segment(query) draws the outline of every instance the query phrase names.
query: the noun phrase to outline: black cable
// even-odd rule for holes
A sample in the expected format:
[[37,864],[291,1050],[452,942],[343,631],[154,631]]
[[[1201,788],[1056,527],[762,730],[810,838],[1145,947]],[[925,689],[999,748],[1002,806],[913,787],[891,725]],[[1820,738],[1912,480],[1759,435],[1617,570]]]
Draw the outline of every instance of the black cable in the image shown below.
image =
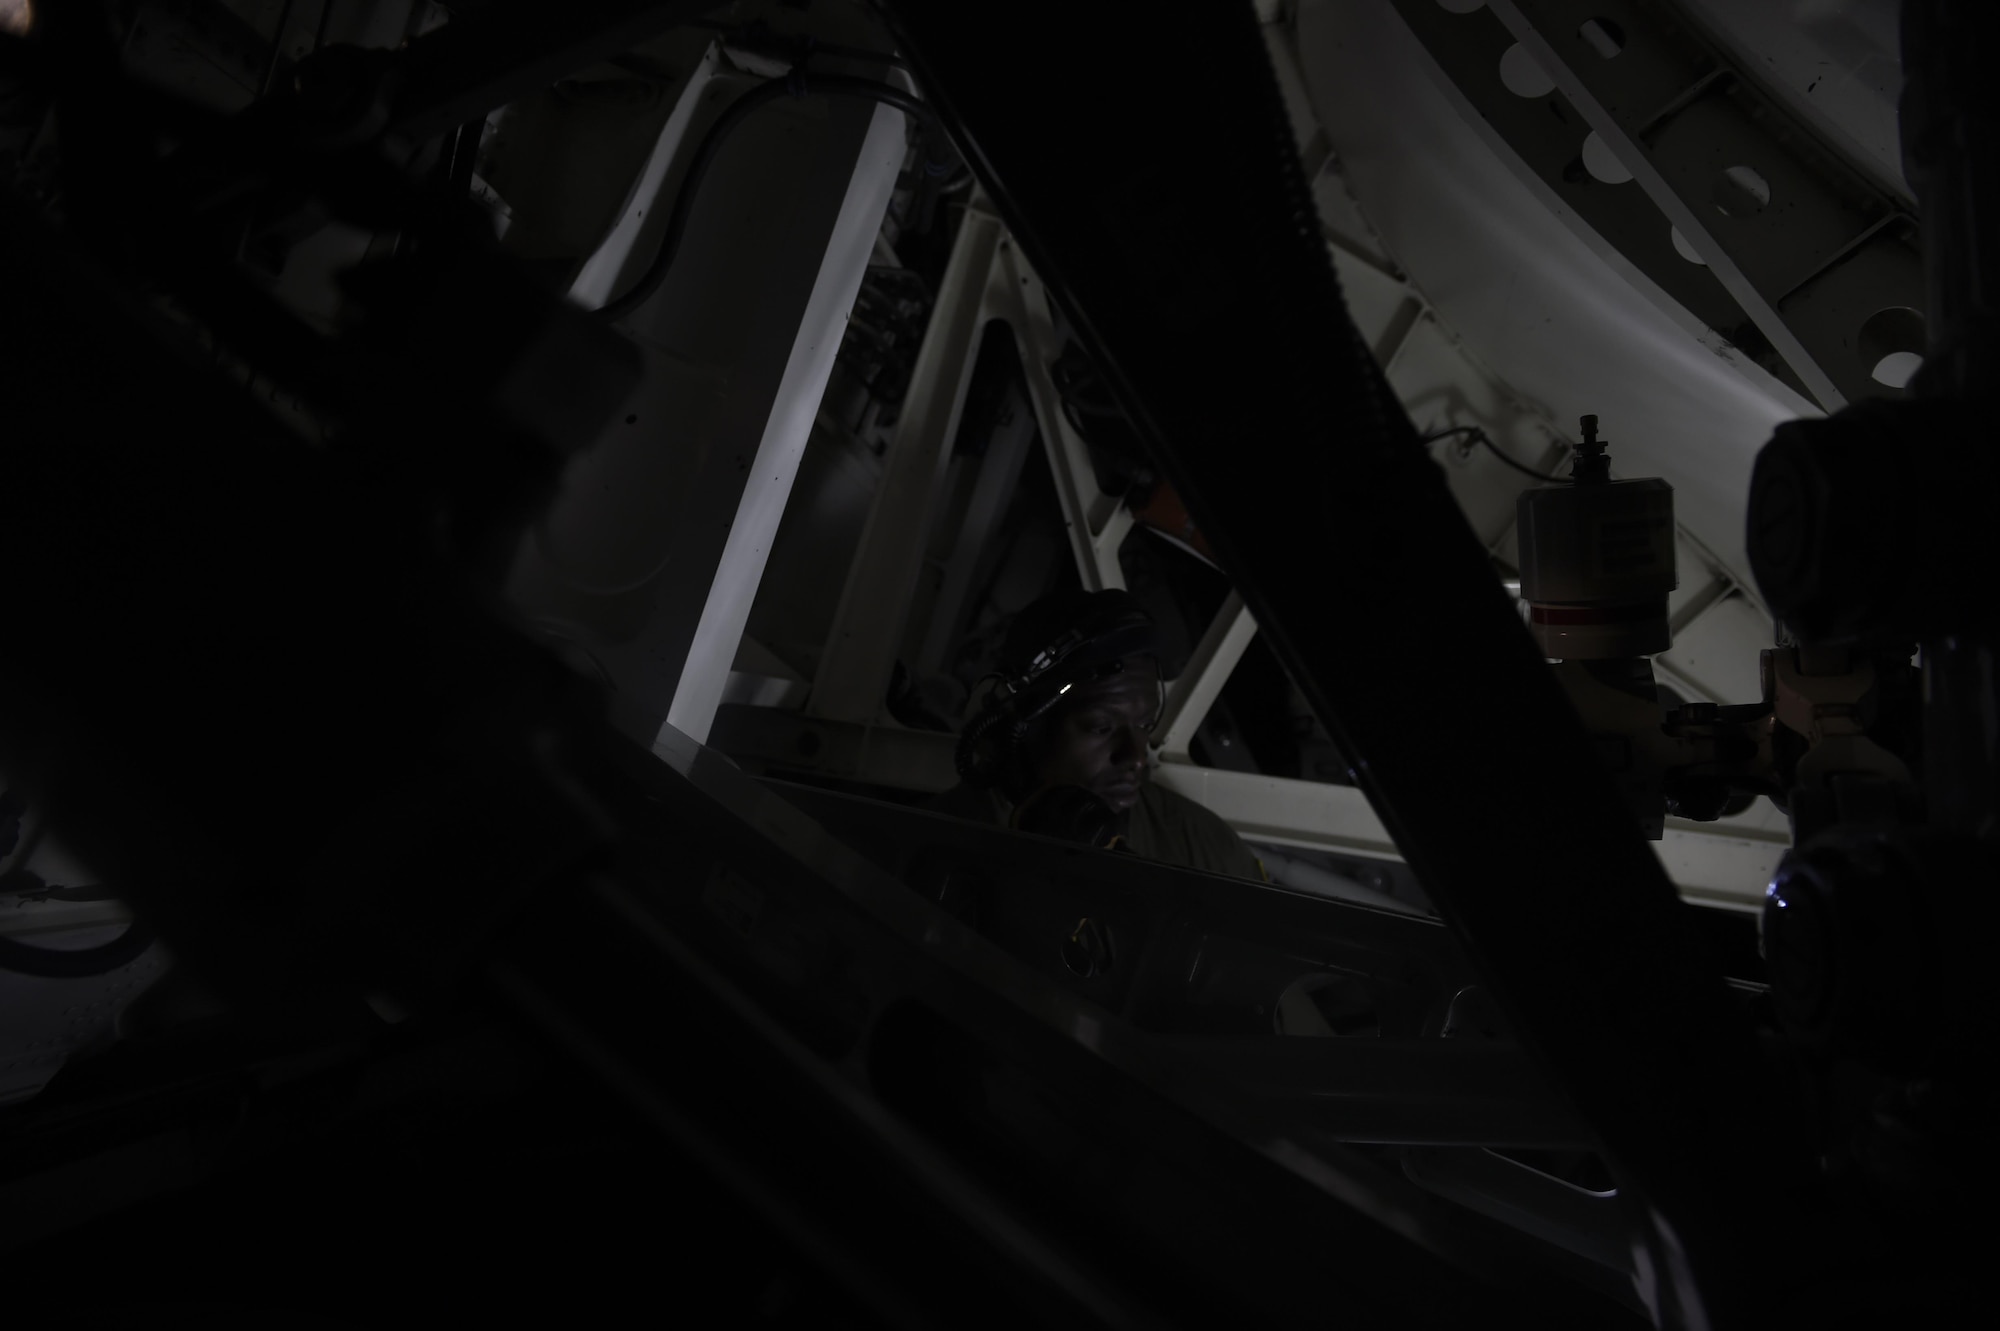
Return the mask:
[[1422,442],[1426,444],[1459,435],[1466,435],[1489,450],[1503,463],[1521,473],[1543,482],[1553,484],[1568,484],[1573,482],[1573,478],[1542,473],[1517,461],[1499,449],[1482,428],[1477,426],[1459,426],[1443,429],[1423,436]]
[[135,920],[117,939],[93,948],[69,951],[30,946],[0,935],[0,970],[37,978],[56,979],[90,978],[112,973],[136,960],[154,941],[152,933]]
[[794,72],[793,76],[758,87],[737,98],[706,132],[681,186],[656,255],[635,284],[623,294],[607,302],[596,313],[611,322],[630,314],[657,292],[667,276],[684,235],[701,182],[730,132],[760,108],[784,97],[814,95],[858,97],[888,105],[926,122],[931,119],[930,109],[909,93],[884,83],[843,76],[807,76]]

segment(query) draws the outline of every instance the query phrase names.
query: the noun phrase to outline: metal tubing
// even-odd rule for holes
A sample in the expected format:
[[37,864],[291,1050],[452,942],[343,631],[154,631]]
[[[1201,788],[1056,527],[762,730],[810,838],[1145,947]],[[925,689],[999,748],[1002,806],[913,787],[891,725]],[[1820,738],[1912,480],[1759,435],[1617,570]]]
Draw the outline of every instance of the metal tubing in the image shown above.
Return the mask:
[[951,653],[958,645],[975,587],[974,579],[982,572],[991,542],[998,531],[1016,491],[1036,431],[1026,400],[1010,389],[1003,419],[993,430],[945,568],[941,586],[930,611],[930,621],[918,658],[919,674],[948,674]]

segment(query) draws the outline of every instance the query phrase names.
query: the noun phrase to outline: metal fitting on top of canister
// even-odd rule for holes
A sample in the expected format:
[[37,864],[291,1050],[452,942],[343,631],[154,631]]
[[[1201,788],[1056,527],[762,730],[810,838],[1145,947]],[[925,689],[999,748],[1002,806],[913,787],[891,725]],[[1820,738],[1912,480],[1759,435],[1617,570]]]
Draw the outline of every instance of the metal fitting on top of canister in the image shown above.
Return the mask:
[[1596,438],[1596,416],[1582,417],[1584,440],[1577,450],[1569,483],[1533,488],[1518,496],[1517,513],[1522,598],[1528,603],[1530,629],[1548,657],[1559,659],[1600,660],[1652,655],[1670,647],[1666,598],[1677,585],[1672,490],[1663,479],[1610,480],[1604,442]]

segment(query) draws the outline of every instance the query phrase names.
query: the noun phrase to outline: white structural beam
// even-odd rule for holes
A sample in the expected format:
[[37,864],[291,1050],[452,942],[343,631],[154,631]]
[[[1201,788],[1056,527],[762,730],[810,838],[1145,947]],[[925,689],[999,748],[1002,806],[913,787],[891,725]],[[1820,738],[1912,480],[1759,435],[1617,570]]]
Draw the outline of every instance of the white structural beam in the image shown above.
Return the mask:
[[[841,337],[906,150],[903,113],[844,100],[827,106],[775,104],[744,120],[704,180],[678,253],[657,293],[619,321],[643,358],[645,372],[618,420],[566,464],[559,493],[517,549],[507,588],[522,613],[633,704],[622,712],[638,739],[653,735],[668,718],[700,736],[720,698]],[[712,56],[689,62],[689,78],[619,219],[571,294],[583,302],[629,287],[652,262],[676,170],[691,158],[705,126],[757,82],[722,67]],[[736,220],[747,214],[765,219],[760,232],[748,235]],[[552,194],[541,205],[559,217],[562,201]],[[515,225],[533,227],[517,200]]]
[[1037,431],[1026,403],[1014,397],[1004,419],[991,433],[958,529],[952,535],[952,546],[917,657],[916,670],[920,676],[944,673],[958,642],[990,544],[1003,524]]
[[1081,582],[1090,591],[1124,586],[1117,553],[1134,520],[1121,498],[1100,492],[1086,445],[1068,423],[1050,369],[1062,347],[1041,283],[985,201],[977,198],[965,214],[887,455],[884,470],[814,683],[807,710],[820,717],[864,723],[879,721],[943,489],[943,482],[984,332],[997,323],[1016,338],[1037,428],[1044,442]]
[[723,695],[817,412],[826,390],[847,319],[857,298],[906,150],[904,112],[878,105],[873,116],[782,377],[772,410],[757,448],[667,716],[667,724],[698,741],[705,739]]
[[1155,734],[1155,744],[1166,758],[1186,760],[1191,741],[1255,634],[1256,625],[1241,597],[1232,589],[1192,653],[1186,667],[1168,688],[1166,701]]
[[1895,392],[1872,378],[1877,345],[1899,350],[1896,313],[1909,312],[1920,329],[1925,290],[1922,263],[1902,201],[1810,144],[1809,136],[1787,125],[1787,114],[1682,25],[1662,24],[1658,7],[1625,0],[1491,0],[1490,9],[1580,116],[1590,132],[1579,147],[1581,165],[1607,190],[1632,185],[1643,191],[1827,411],[1858,397]]
[[1052,471],[1066,527],[1083,586],[1092,592],[1125,586],[1117,551],[1133,525],[1133,515],[1120,496],[1105,495],[1098,489],[1087,446],[1070,424],[1049,368],[1063,350],[1044,286],[1017,250],[1003,257],[1012,279],[1007,286],[1012,297],[1007,317],[1018,339],[1030,397]]
[[919,574],[983,330],[1011,296],[995,257],[1009,244],[1000,221],[984,201],[977,198],[964,214],[884,463],[884,470],[814,678],[808,710],[822,718],[871,723],[881,712]]

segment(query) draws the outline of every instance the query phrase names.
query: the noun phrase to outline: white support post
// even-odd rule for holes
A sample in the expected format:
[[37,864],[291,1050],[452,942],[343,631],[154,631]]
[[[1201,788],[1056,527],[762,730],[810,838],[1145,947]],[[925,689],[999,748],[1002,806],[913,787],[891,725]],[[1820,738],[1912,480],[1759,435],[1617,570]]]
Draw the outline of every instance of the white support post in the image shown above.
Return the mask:
[[1058,497],[1083,586],[1091,591],[1125,587],[1117,552],[1135,519],[1120,497],[1105,495],[1098,489],[1087,446],[1068,422],[1049,367],[1062,350],[1043,286],[1018,250],[1010,252],[1004,265],[1011,272],[1009,320],[1018,338],[1030,396],[1055,481]]
[[1256,624],[1239,594],[1232,590],[1195,648],[1183,672],[1171,683],[1156,734],[1163,761],[1170,763],[1189,763],[1191,741],[1256,632]]
[[876,108],[805,312],[707,597],[667,717],[668,724],[698,741],[705,740],[720,702],[820,404],[829,381],[844,325],[855,303],[905,151],[905,114],[883,105]]
[[[677,258],[657,293],[621,321],[647,367],[619,422],[566,464],[559,493],[517,549],[507,588],[519,609],[608,681],[622,699],[620,719],[635,739],[658,734],[663,724],[701,739],[723,693],[750,607],[905,153],[904,113],[863,103],[843,102],[827,107],[770,106],[743,123],[704,181]],[[721,71],[712,56],[697,67],[658,142],[623,215],[571,294],[585,302],[629,285],[653,257],[645,232],[661,223],[659,206],[708,115],[718,114],[750,81]],[[729,220],[747,213],[765,218],[769,227],[753,237]],[[758,318],[742,318],[746,291],[754,293]]]
[[984,556],[1014,497],[1035,431],[1024,401],[1018,410],[1010,409],[1009,418],[994,430],[959,527],[937,597],[931,605],[930,618],[916,663],[919,674],[944,672],[954,649]]
[[949,456],[949,446],[956,433],[984,327],[1010,305],[1004,266],[995,260],[1010,245],[999,219],[982,200],[976,199],[965,214],[915,366],[855,559],[851,565],[806,709],[815,716],[867,724],[880,716],[922,563]]
[[966,215],[922,346],[876,497],[842,595],[806,710],[816,717],[866,723],[878,722],[915,588],[982,335],[989,322],[1005,324],[1017,341],[1036,424],[1044,442],[1082,584],[1090,591],[1124,587],[1117,551],[1135,520],[1120,498],[1098,490],[1087,447],[1068,423],[1049,367],[1061,349],[1043,288],[985,201],[976,199]]
[[[1909,220],[1896,199],[1831,178],[1798,146],[1775,106],[1752,112],[1725,95],[1729,71],[1703,67],[1707,60],[1672,40],[1655,9],[1620,0],[1492,0],[1488,7],[1579,113],[1595,139],[1701,259],[1824,409],[1833,412],[1854,397],[1878,392],[1863,357],[1865,319],[1878,310],[1924,306],[1922,258],[1901,238]],[[1593,162],[1594,146],[1586,140],[1582,161],[1603,181],[1608,163]]]

